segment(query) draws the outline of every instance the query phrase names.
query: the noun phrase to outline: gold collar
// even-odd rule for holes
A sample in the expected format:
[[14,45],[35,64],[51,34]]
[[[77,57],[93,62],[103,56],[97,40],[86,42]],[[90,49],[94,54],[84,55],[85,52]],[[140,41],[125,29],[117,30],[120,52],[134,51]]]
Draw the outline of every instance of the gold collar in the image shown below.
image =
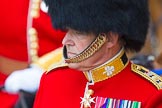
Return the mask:
[[84,74],[88,80],[89,81],[93,83],[99,82],[107,79],[112,77],[120,72],[126,67],[128,63],[128,59],[124,51],[124,48],[122,48],[120,52],[114,57],[105,63],[98,67],[86,72],[84,72]]

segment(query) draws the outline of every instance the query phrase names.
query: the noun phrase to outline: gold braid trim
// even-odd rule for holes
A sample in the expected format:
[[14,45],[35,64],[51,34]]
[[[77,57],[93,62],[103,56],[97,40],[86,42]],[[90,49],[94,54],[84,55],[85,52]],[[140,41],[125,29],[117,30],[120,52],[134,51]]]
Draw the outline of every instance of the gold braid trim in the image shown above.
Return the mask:
[[39,43],[38,42],[38,33],[36,29],[36,28],[33,27],[33,19],[35,18],[39,18],[40,14],[40,6],[41,0],[29,0],[29,7],[27,17],[27,41],[28,53],[29,63],[32,63],[38,60],[39,57],[38,56]]
[[157,87],[158,91],[160,89],[162,89],[162,78],[153,72],[147,69],[142,66],[134,64],[132,64],[131,67],[132,71],[140,75],[149,81],[156,87]]
[[101,34],[93,41],[95,42],[91,42],[93,43],[86,49],[81,53],[78,55],[74,57],[65,59],[65,62],[68,63],[77,63],[82,61],[90,57],[91,56],[100,49],[105,42],[106,40],[106,36]]

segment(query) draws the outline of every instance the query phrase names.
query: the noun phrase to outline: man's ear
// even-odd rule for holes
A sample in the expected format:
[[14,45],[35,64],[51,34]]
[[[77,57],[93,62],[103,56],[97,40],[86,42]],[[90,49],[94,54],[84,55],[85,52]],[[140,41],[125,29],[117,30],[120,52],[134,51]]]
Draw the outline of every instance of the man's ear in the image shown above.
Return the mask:
[[105,35],[107,35],[107,40],[106,38],[107,43],[107,47],[110,48],[117,44],[118,43],[119,35],[117,33],[111,32],[109,32]]

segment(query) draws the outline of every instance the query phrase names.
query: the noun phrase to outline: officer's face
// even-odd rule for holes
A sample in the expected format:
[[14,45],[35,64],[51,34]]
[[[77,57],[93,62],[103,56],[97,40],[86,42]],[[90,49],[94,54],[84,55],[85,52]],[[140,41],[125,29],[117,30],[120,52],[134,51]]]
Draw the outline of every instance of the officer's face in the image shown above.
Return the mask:
[[90,43],[94,41],[95,37],[93,34],[89,34],[80,32],[70,29],[69,29],[62,42],[64,46],[65,45],[67,49],[67,54],[68,58],[69,58],[73,57],[77,55],[86,49],[90,44]]
[[[67,57],[70,58],[75,56],[79,54],[87,48],[96,38],[96,36],[94,34],[90,33],[89,34],[76,31],[72,29],[69,29],[62,42],[64,46],[65,45],[67,49]],[[95,67],[99,64],[101,64],[100,60],[102,60],[106,53],[104,52],[106,51],[105,48],[107,46],[103,45],[101,49],[94,54],[94,55],[87,59],[82,61],[83,62],[75,63],[69,63],[69,67],[72,68],[77,69],[83,71],[85,71],[91,69]]]

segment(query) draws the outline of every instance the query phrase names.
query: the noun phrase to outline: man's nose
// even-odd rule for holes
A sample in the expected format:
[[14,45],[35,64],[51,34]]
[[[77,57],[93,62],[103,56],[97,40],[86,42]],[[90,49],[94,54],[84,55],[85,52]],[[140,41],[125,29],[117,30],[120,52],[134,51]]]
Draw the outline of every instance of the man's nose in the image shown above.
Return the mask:
[[64,45],[72,45],[73,43],[72,39],[69,33],[66,33],[65,37],[63,38],[62,43]]

